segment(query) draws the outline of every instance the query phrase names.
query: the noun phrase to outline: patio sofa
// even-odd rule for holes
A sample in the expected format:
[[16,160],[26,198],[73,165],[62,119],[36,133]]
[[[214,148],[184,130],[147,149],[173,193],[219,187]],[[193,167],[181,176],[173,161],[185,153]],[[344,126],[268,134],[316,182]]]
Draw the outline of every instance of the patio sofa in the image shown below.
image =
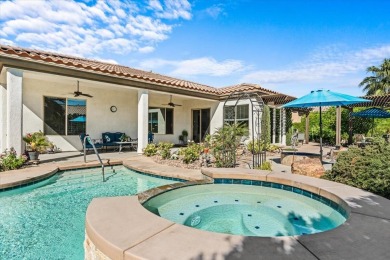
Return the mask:
[[106,151],[108,147],[119,147],[119,145],[120,144],[116,143],[121,141],[122,134],[123,135],[125,134],[121,132],[114,132],[116,133],[109,132],[106,132],[102,133],[102,139],[103,143],[102,144],[106,149]]
[[[84,137],[87,136],[88,136],[88,134],[82,133],[79,135],[80,141],[81,141],[83,150],[84,150]],[[92,145],[87,139],[85,147],[87,151],[94,148],[93,147]],[[103,145],[102,144],[97,142],[95,143],[93,139],[90,140],[94,142],[95,148],[97,148],[98,149],[103,147]]]
[[[120,147],[120,144],[116,143],[122,141],[121,138],[124,134],[126,137],[126,134],[121,132],[114,132],[116,133],[110,132],[106,132],[102,133],[102,144],[106,149],[107,152],[108,147]],[[137,141],[137,139],[131,139],[129,136],[126,141],[131,142]],[[131,147],[136,147],[136,145],[132,144]]]

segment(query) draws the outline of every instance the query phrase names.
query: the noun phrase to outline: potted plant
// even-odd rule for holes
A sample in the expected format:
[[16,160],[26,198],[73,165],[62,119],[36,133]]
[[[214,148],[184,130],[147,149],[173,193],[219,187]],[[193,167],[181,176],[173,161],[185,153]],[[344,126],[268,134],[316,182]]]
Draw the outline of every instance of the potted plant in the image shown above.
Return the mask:
[[39,153],[45,151],[45,150],[50,144],[46,137],[45,136],[40,130],[39,132],[29,133],[24,136],[23,139],[26,143],[26,149],[28,153],[30,161],[31,160],[38,160]]
[[188,136],[188,131],[187,130],[183,130],[182,133],[182,135],[181,135],[183,139],[183,144],[187,144]]

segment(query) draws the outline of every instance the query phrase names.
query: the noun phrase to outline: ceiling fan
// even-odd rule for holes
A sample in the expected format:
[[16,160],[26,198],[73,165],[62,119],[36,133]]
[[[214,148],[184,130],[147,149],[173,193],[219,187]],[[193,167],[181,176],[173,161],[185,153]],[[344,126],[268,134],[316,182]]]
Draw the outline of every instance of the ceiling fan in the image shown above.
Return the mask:
[[83,92],[79,91],[79,81],[77,81],[77,90],[73,92],[74,96],[74,97],[83,96],[89,97],[92,98],[93,96],[89,94],[81,93]]
[[170,99],[169,103],[165,104],[162,105],[167,105],[172,107],[181,106],[183,105],[173,103],[172,100],[172,95],[170,95]]

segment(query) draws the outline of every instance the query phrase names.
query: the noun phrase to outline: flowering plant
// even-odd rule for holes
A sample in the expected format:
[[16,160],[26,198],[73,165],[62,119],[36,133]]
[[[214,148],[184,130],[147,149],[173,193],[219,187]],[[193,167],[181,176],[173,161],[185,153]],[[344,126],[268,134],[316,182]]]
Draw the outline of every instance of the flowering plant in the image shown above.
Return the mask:
[[28,145],[27,148],[28,151],[35,151],[40,152],[44,151],[46,147],[50,146],[50,143],[41,131],[37,132],[31,133],[27,133],[23,138],[23,139],[27,144]]
[[5,150],[3,154],[0,154],[0,172],[3,171],[5,171],[17,169],[21,167],[27,159],[26,156],[17,156],[17,154],[14,148],[12,147],[11,146],[10,150]]

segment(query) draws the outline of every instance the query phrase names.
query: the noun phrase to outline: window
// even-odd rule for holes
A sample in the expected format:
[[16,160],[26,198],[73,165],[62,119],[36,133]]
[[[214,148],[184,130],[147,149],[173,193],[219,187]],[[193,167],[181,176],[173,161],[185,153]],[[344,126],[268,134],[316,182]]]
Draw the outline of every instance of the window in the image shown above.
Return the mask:
[[49,97],[44,97],[44,131],[46,135],[78,135],[86,132],[86,100],[72,99]]
[[249,105],[238,105],[236,106],[228,106],[224,107],[224,122],[230,124],[241,124],[247,127],[249,127]]
[[160,108],[151,107],[149,108],[148,123],[148,131],[157,134],[173,134],[173,109],[171,108]]

